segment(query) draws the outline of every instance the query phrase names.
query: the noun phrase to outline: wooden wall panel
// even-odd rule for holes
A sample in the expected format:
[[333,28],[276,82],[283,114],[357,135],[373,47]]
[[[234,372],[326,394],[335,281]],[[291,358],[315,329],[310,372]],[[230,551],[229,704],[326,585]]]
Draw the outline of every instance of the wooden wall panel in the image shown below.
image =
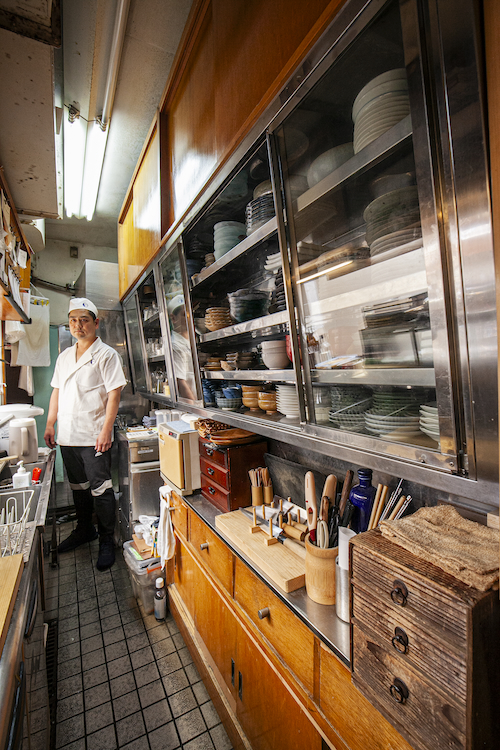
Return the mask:
[[[218,148],[215,115],[215,87],[214,76],[216,52],[214,48],[214,34],[212,18],[212,8],[208,6],[197,37],[196,44],[191,51],[178,88],[174,95],[168,112],[171,159],[171,179],[175,188],[173,192],[175,219],[179,218],[194,197],[201,189],[213,171],[218,159]],[[168,174],[163,177],[168,180]]]
[[134,251],[134,236],[133,213],[133,202],[132,200],[122,221],[118,225],[118,259],[119,281],[119,291],[120,297],[122,299],[130,285],[129,278],[129,267],[132,262]]
[[134,255],[135,262],[142,268],[147,265],[159,248],[161,236],[161,202],[159,165],[160,161],[159,150],[159,139],[158,130],[155,130],[150,141],[134,183],[133,190],[134,244],[135,248]]

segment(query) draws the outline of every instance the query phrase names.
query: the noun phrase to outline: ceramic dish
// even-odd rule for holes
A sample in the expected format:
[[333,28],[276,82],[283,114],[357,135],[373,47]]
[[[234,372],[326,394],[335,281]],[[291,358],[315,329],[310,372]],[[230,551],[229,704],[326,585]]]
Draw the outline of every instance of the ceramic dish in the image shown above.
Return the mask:
[[310,188],[311,188],[344,163],[354,155],[353,144],[349,142],[337,146],[323,153],[313,161],[307,173],[307,182]]

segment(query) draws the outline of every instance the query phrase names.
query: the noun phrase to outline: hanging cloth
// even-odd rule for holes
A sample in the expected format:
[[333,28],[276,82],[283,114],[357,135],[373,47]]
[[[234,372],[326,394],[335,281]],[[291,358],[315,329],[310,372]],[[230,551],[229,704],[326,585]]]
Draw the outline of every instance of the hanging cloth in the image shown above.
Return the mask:
[[30,312],[31,324],[23,324],[26,334],[26,336],[19,341],[18,348],[17,365],[28,365],[33,367],[50,366],[50,343],[49,339],[50,321],[50,309],[49,300],[42,298],[32,297],[30,301]]
[[160,519],[158,529],[157,547],[159,556],[161,557],[161,567],[164,568],[166,561],[173,557],[175,550],[175,541],[170,511],[171,507],[171,488],[166,485],[159,488],[160,500]]

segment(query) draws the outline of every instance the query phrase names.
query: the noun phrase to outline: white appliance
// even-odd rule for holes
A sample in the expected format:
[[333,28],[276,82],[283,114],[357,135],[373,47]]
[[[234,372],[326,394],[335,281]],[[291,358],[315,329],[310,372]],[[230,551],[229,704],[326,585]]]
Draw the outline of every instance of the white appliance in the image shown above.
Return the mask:
[[12,462],[14,463],[18,460],[22,460],[26,463],[35,463],[38,459],[38,442],[36,422],[33,417],[22,417],[24,418],[12,419],[10,422],[9,445],[9,455],[19,457]]
[[[17,419],[21,418],[38,416],[44,414],[44,409],[39,407],[28,404],[8,404],[0,406],[0,451],[5,451],[9,454],[9,444],[10,424],[12,419]],[[38,455],[34,460],[37,460]]]

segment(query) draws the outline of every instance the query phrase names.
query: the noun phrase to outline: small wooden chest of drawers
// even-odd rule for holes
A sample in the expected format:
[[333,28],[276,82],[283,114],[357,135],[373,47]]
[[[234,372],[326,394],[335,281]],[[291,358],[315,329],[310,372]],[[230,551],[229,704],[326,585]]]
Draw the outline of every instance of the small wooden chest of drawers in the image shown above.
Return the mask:
[[199,442],[201,477],[201,491],[204,497],[221,510],[227,512],[251,505],[251,491],[248,470],[264,465],[264,455],[267,450],[267,441],[263,440],[254,443],[224,447],[216,446],[211,442],[200,437]]
[[352,627],[351,662],[353,682],[416,750],[473,750],[497,747],[500,740],[500,604],[498,591],[481,592],[467,586],[443,571],[421,560],[383,537],[379,530],[374,530],[354,538],[351,545],[351,619]]

